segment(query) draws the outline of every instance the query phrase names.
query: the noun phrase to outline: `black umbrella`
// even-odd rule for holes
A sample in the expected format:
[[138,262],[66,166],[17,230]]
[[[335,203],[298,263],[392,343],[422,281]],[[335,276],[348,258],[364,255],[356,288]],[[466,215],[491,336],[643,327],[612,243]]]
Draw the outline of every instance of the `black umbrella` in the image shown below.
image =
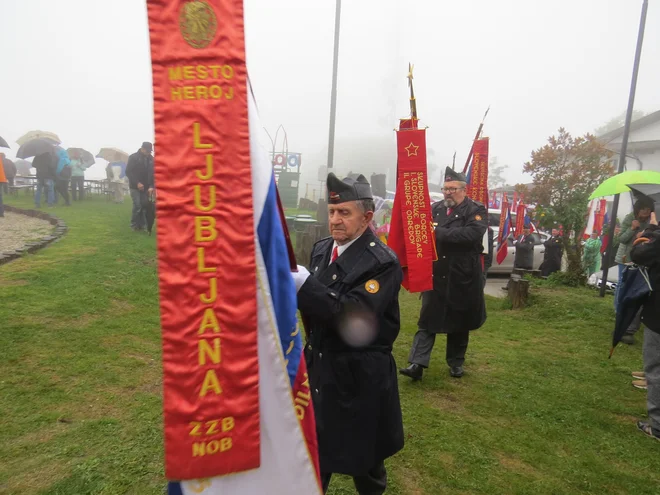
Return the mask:
[[153,225],[155,221],[156,212],[155,203],[155,195],[152,191],[152,193],[148,195],[148,199],[145,205],[143,205],[145,212],[147,230],[150,236],[151,234]]
[[10,147],[6,141],[1,136],[0,139],[0,147],[6,148],[10,148]]
[[633,192],[633,193],[637,199],[646,199],[655,204],[655,211],[656,215],[660,215],[660,184],[633,184],[628,186]]
[[27,158],[40,155],[44,153],[52,152],[56,149],[50,140],[38,138],[40,139],[34,139],[27,142],[21,146],[16,154],[17,158]]
[[92,153],[84,149],[80,148],[68,148],[67,152],[70,158],[74,158],[77,155],[84,165],[88,167],[95,163],[95,159]]
[[621,340],[626,331],[633,321],[649,295],[651,290],[650,284],[646,268],[632,265],[628,265],[625,269],[621,278],[621,282],[617,287],[619,301],[617,308],[615,326],[610,354],[611,357],[615,347]]

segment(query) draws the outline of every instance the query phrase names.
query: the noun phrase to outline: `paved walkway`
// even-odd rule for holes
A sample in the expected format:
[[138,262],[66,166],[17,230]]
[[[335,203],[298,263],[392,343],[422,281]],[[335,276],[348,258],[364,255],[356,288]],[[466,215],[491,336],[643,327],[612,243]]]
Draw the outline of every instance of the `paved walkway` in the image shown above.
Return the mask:
[[498,274],[496,275],[489,275],[487,279],[485,290],[485,294],[488,295],[499,298],[504,298],[507,296],[507,292],[501,289],[501,288],[507,284],[510,275],[502,275]]
[[27,243],[39,239],[52,233],[54,227],[48,221],[19,214],[5,211],[4,217],[0,217],[0,252],[12,251],[23,246]]

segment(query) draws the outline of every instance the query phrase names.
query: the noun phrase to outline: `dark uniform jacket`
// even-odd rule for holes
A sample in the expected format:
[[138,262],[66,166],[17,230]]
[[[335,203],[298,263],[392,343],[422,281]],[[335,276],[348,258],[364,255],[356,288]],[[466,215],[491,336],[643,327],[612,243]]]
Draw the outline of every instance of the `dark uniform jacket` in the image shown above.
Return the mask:
[[660,227],[651,224],[643,233],[643,237],[650,239],[650,242],[639,244],[633,247],[630,254],[632,261],[637,264],[647,267],[650,282],[652,290],[648,297],[644,302],[641,319],[645,326],[655,332],[660,333]]
[[552,237],[545,241],[544,244],[545,249],[543,262],[541,266],[541,276],[548,276],[557,271],[561,270],[561,261],[563,253],[563,241],[561,237],[557,236],[558,237]]
[[138,183],[144,184],[144,190],[146,191],[154,186],[154,182],[153,178],[154,174],[153,167],[154,169],[153,158],[151,155],[146,155],[139,151],[129,156],[126,168],[125,173],[129,180],[129,189],[138,189]]
[[461,204],[454,208],[449,216],[443,202],[435,203],[432,207],[433,220],[436,225],[435,234],[438,259],[433,265],[433,290],[422,293],[422,305],[418,327],[433,333],[451,333],[477,329],[486,321],[486,315],[483,285],[482,255],[483,250],[482,241],[487,228],[488,214],[484,205],[467,198]]
[[514,268],[526,269],[527,270],[532,270],[534,265],[534,238],[530,235],[526,236],[522,234],[516,239],[515,248],[516,248],[514,262]]
[[[381,461],[403,448],[403,430],[395,361],[391,353],[393,344],[400,330],[400,320],[398,296],[402,278],[402,271],[397,257],[368,229],[333,263],[329,265],[333,243],[332,237],[316,242],[311,255],[310,275],[298,292],[298,305],[310,337],[305,350],[316,418],[321,471],[325,473],[342,473],[352,475],[364,475]],[[347,316],[361,314],[374,322],[376,333],[375,340],[364,347],[357,348],[349,346],[338,334],[339,325]]]

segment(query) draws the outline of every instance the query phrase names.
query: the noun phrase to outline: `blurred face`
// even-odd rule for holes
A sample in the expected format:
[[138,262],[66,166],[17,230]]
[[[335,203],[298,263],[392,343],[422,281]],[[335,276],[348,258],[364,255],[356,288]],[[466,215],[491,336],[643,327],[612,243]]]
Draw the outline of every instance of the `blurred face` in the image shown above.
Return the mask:
[[462,203],[466,196],[465,184],[461,182],[457,181],[446,181],[442,190],[445,197],[444,201],[446,206],[449,208],[452,208]]
[[329,225],[330,234],[339,246],[345,244],[360,236],[367,228],[373,217],[373,212],[362,212],[356,201],[343,202],[345,203],[328,205]]
[[528,228],[523,228],[523,234],[526,236],[530,235],[530,229]]
[[557,236],[559,235],[559,230],[557,229],[552,229],[552,236],[556,237]]
[[649,208],[644,208],[640,210],[638,215],[638,219],[642,221],[645,221],[649,219],[651,213],[651,209]]

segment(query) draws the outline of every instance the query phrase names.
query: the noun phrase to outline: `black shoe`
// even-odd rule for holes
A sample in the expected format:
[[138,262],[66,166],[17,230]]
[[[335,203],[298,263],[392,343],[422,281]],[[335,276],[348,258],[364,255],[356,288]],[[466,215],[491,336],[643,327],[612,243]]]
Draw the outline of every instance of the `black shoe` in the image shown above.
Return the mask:
[[629,334],[624,334],[624,335],[621,340],[622,343],[629,345],[633,345],[635,344],[635,340],[633,335]]
[[421,380],[423,375],[423,367],[417,364],[410,364],[407,368],[403,368],[399,370],[400,374],[401,374],[410,378],[414,381]]
[[462,366],[456,366],[454,367],[450,367],[450,375],[455,378],[459,378],[463,376],[464,374],[464,370]]

